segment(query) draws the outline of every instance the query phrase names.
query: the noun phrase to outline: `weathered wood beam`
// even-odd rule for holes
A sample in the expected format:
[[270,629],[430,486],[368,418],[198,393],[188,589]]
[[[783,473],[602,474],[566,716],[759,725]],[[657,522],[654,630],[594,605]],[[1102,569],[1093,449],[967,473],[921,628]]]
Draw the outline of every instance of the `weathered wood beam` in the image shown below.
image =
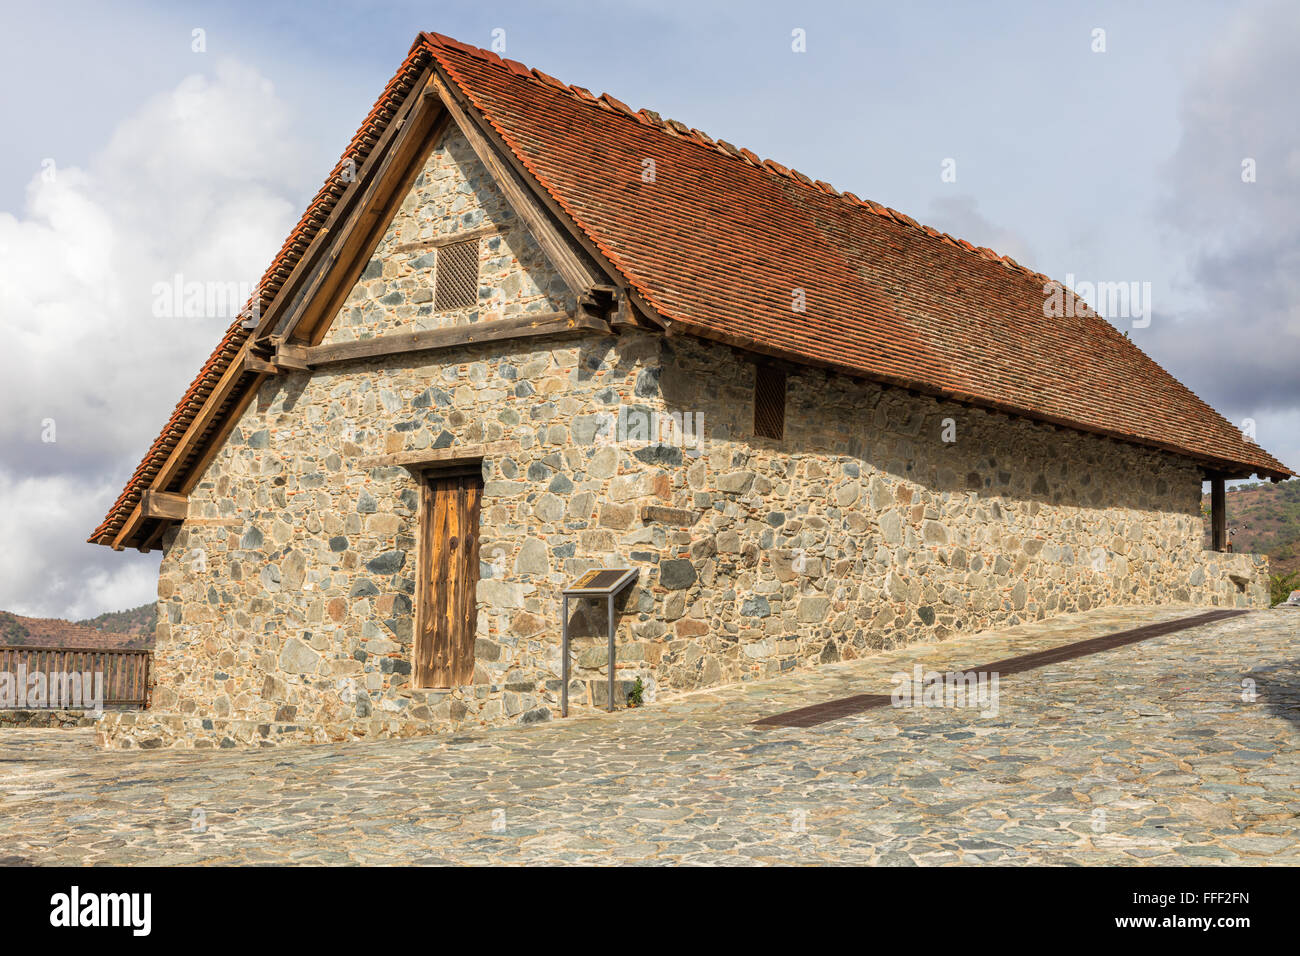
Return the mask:
[[206,446],[194,461],[179,488],[180,492],[188,495],[199,482],[214,458],[257,395],[261,385],[267,376],[259,376],[250,382],[239,399],[230,409],[221,425],[214,430],[206,441]]
[[409,93],[372,148],[353,180],[336,202],[325,222],[316,234],[265,311],[251,338],[260,339],[279,324],[279,315],[294,301],[304,282],[313,273],[319,257],[332,244],[338,224],[346,217],[357,199],[373,178],[388,152],[389,145],[405,126],[407,119],[414,108],[427,84],[430,71],[426,68],[416,79]]
[[362,359],[407,355],[413,353],[453,348],[479,343],[571,333],[610,333],[609,325],[602,320],[583,314],[548,312],[478,323],[407,333],[388,334],[358,341],[308,347],[279,346],[274,363],[288,367],[298,367],[289,363],[301,363],[303,368],[314,368]]
[[136,546],[138,551],[142,553],[150,553],[159,543],[168,528],[173,526],[173,522],[168,522],[158,521],[150,532],[141,539],[140,543]]
[[188,496],[151,489],[147,489],[142,493],[141,508],[146,518],[161,519],[171,521],[183,521],[188,515]]
[[616,329],[631,328],[639,328],[641,324],[637,318],[636,310],[634,309],[628,296],[624,294],[616,296],[615,304],[610,319],[610,325]]
[[140,505],[138,502],[113,540],[111,546],[113,550],[118,551],[124,550],[125,544],[134,533],[144,518]]
[[245,351],[243,355],[243,367],[245,371],[255,374],[264,374],[273,375],[278,373],[279,369],[275,364],[258,356],[250,351]]
[[401,467],[420,472],[429,468],[460,463],[470,463],[484,459],[518,453],[520,445],[517,440],[507,439],[493,442],[450,446],[445,448],[408,451],[360,459],[358,463],[360,468]]
[[272,359],[273,365],[278,369],[287,369],[297,371],[309,371],[311,367],[307,360],[307,347],[286,343],[282,343],[277,348]]
[[1210,476],[1211,490],[1211,549],[1218,552],[1225,551],[1227,544],[1226,505],[1226,497],[1225,478],[1220,474],[1214,474]]
[[522,177],[505,161],[446,82],[435,73],[434,86],[444,105],[513,208],[521,217],[554,267],[574,294],[580,296],[588,292],[593,286],[605,282],[605,277],[596,273],[573,249],[568,238],[560,233],[549,214]]
[[[444,76],[441,67],[435,67],[436,83],[445,105],[485,164],[549,256],[550,252],[538,231],[544,231],[553,236],[577,265],[572,281],[587,284],[584,288],[577,288],[564,276],[572,291],[579,295],[588,289],[606,284],[623,289],[638,312],[653,326],[665,328],[665,321],[645,299],[628,286],[626,278],[582,229],[573,224],[568,214],[548,192],[525,185],[520,186],[527,198],[512,196],[504,183],[531,184],[534,180],[518,159],[500,140],[499,134],[463,98],[458,88]],[[576,244],[601,271],[597,274],[579,257],[572,253],[570,243]],[[559,262],[552,259],[553,265],[564,275]],[[556,255],[567,254],[556,248]],[[526,209],[516,201],[528,204]]]
[[[164,489],[176,476],[178,470],[195,443],[213,421],[220,408],[232,394],[245,374],[242,355],[236,355],[214,387],[179,440],[153,478],[151,484],[153,488]],[[145,519],[142,508],[138,504],[114,540],[113,548],[120,551],[124,542],[128,541]],[[248,351],[247,342],[242,351]]]
[[511,229],[511,223],[488,225],[472,229],[460,231],[427,239],[403,243],[392,247],[392,252],[416,252],[434,249],[460,242],[508,233]]
[[379,162],[370,173],[360,190],[350,196],[345,215],[334,224],[330,231],[328,245],[312,266],[310,274],[304,278],[301,288],[275,325],[274,334],[285,340],[289,339],[307,314],[316,304],[327,281],[335,278],[336,266],[344,252],[355,250],[354,238],[359,228],[364,230],[387,204],[379,201],[381,191],[391,186],[388,174],[398,157],[407,158],[412,142],[418,147],[432,127],[441,109],[440,102],[428,84],[433,77],[427,76],[422,87],[413,90],[408,99],[412,104],[409,112],[392,122],[396,127],[392,140],[378,157]]

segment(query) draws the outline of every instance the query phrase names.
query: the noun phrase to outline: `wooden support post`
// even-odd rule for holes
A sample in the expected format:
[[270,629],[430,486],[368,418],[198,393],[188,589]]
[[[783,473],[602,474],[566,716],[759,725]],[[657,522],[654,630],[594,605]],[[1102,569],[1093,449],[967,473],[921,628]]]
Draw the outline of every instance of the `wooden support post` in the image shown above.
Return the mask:
[[1210,478],[1211,486],[1211,506],[1212,550],[1220,552],[1225,551],[1227,544],[1226,503],[1225,480],[1222,475],[1212,474]]

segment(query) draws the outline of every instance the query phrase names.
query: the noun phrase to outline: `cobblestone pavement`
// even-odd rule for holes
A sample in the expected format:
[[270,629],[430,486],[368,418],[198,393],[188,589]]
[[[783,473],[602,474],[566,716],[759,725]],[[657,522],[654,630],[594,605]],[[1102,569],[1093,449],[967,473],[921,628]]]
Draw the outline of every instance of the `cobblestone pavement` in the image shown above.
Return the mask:
[[456,736],[240,751],[103,752],[87,730],[0,730],[0,859],[13,863],[315,863],[763,863],[1001,864],[1300,863],[1300,676],[1298,611],[1263,611],[1005,678],[996,717],[964,708],[878,709],[808,729],[753,727],[754,718],[850,694],[891,692],[890,675],[915,665],[945,672],[1204,610],[1185,608],[1098,610],[945,642],[911,647],[759,682],[699,693],[634,711]]

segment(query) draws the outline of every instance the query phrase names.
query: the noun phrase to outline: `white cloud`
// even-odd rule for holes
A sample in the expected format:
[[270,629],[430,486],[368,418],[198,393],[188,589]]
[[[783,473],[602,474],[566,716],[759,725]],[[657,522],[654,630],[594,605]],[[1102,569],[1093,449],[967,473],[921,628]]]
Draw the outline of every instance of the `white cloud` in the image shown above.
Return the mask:
[[158,555],[144,556],[129,552],[142,560],[122,561],[123,555],[95,547],[102,555],[89,554],[93,546],[83,543],[88,530],[101,518],[101,502],[113,500],[120,488],[108,481],[60,475],[16,479],[6,472],[0,472],[0,539],[7,543],[0,551],[0,577],[4,593],[0,604],[4,609],[31,616],[78,619],[109,610],[135,606],[155,599]]
[[[256,70],[224,60],[211,76],[193,75],[145,103],[117,126],[105,147],[82,169],[70,167],[37,173],[28,186],[25,215],[0,214],[0,319],[6,347],[0,354],[6,413],[0,420],[0,520],[7,542],[0,563],[0,608],[63,616],[117,609],[151,599],[157,558],[110,551],[84,544],[232,316],[158,317],[152,308],[155,285],[181,273],[185,280],[251,287],[260,277],[301,210],[304,183],[310,182],[290,112]],[[41,441],[48,419],[55,421],[55,442]]]
[[[1198,393],[1235,423],[1249,418],[1259,422],[1257,440],[1288,466],[1300,467],[1300,275],[1300,149],[1295,142],[1294,123],[1282,121],[1294,112],[1292,91],[1300,79],[1300,62],[1294,57],[1294,39],[1300,31],[1300,8],[1282,2],[1242,8],[1197,63],[1180,108],[1182,139],[1166,170],[1171,189],[1161,208],[1170,229],[1170,252],[1184,257],[1196,305],[1157,317],[1138,341],[1182,380],[1198,384]],[[1243,159],[1254,161],[1256,181],[1243,181]]]

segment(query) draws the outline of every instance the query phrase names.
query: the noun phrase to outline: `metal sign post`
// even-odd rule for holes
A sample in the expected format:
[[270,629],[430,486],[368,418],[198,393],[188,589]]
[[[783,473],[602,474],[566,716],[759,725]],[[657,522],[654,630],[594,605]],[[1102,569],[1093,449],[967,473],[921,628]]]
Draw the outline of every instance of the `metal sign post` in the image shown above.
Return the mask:
[[608,711],[614,711],[615,639],[615,626],[614,603],[617,596],[637,579],[639,573],[638,569],[594,569],[583,575],[562,591],[562,665],[561,716],[567,718],[570,665],[569,636],[569,598],[606,598],[608,633],[608,662],[607,695]]

